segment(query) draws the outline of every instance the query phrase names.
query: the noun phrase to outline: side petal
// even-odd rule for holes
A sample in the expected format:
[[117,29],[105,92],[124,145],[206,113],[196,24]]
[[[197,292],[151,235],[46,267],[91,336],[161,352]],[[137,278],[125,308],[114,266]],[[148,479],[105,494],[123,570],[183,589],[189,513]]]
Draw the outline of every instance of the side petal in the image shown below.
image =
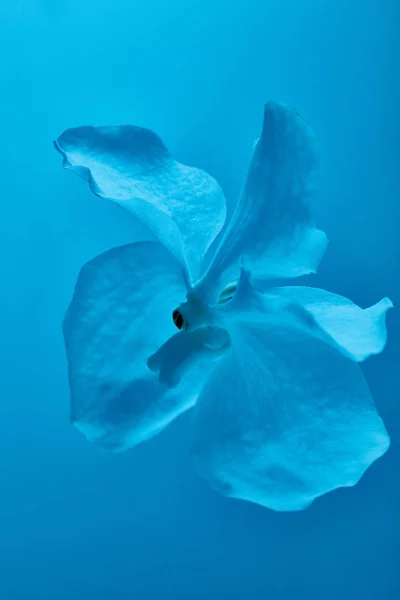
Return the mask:
[[85,265],[80,273],[73,298],[65,317],[63,328],[68,359],[71,396],[71,416],[74,423],[90,440],[110,449],[123,450],[156,434],[182,412],[192,406],[197,392],[193,381],[183,380],[180,386],[172,390],[160,382],[156,375],[148,369],[147,359],[176,332],[171,313],[186,294],[187,286],[182,268],[172,255],[158,243],[145,242],[115,248],[102,254]]
[[313,180],[316,164],[314,135],[308,126],[295,110],[289,107],[269,102],[265,108],[262,133],[256,144],[244,188],[235,211],[211,265],[203,279],[203,285],[209,287],[224,286],[238,277],[240,256],[245,254],[249,259],[254,276],[260,278],[284,278],[295,277],[315,272],[326,248],[327,239],[324,233],[315,228],[313,212],[314,184]]
[[289,286],[272,289],[265,296],[266,304],[278,311],[284,308],[294,315],[310,332],[334,346],[345,355],[354,360],[360,362],[372,355],[381,353],[386,344],[387,339],[386,322],[386,313],[393,305],[390,299],[386,297],[382,299],[376,304],[366,309],[361,308],[346,298],[321,289],[300,286],[296,287]]
[[63,166],[72,170],[89,182],[90,188],[95,194],[115,201],[142,221],[172,253],[183,263],[187,263],[192,274],[196,279],[206,251],[224,224],[226,212],[225,198],[217,182],[209,175],[201,170],[186,166],[174,160],[160,138],[150,130],[132,126],[108,127],[91,127],[87,126],[66,130],[55,143],[55,147],[64,157]]
[[311,335],[328,343],[352,360],[360,362],[372,355],[378,354],[384,349],[387,340],[386,319],[387,311],[394,306],[390,299],[386,297],[367,309],[363,309],[344,297],[321,289],[302,286],[288,286],[271,288],[266,291],[258,291],[249,270],[242,264],[239,279],[229,302],[218,307],[218,315],[225,327],[229,328],[229,323],[239,321],[263,323],[267,319],[273,318],[283,320],[292,325],[304,329]]
[[369,390],[359,366],[322,341],[287,323],[271,320],[262,325],[255,323],[239,324],[231,330],[232,349],[206,384],[194,408],[195,441],[193,451],[198,471],[215,489],[228,496],[254,502],[278,511],[290,511],[304,509],[316,498],[336,488],[355,485],[367,468],[388,449],[389,439],[383,423],[376,410]]

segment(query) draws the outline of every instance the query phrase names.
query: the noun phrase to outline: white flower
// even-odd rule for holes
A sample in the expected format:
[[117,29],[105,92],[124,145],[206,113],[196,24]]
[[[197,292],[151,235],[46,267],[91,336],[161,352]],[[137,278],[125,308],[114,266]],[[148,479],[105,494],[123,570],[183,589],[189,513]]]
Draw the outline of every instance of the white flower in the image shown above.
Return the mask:
[[87,180],[93,192],[119,203],[146,225],[161,242],[134,243],[108,251],[83,267],[64,323],[74,423],[89,439],[112,449],[126,449],[155,435],[185,410],[193,407],[193,452],[198,470],[212,486],[227,495],[252,501],[279,511],[305,508],[318,496],[340,486],[355,485],[368,466],[385,452],[390,442],[357,362],[381,351],[386,343],[385,314],[392,305],[387,297],[366,311],[335,294],[305,286],[277,287],[275,282],[315,272],[326,247],[326,235],[315,227],[312,208],[315,158],[313,133],[295,110],[273,103],[266,104],[263,127],[236,210],[208,267],[203,267],[205,253],[225,223],[225,198],[216,181],[205,172],[176,163],[155,133],[133,126],[96,128],[82,127],[64,132],[55,144],[64,158],[64,164]]

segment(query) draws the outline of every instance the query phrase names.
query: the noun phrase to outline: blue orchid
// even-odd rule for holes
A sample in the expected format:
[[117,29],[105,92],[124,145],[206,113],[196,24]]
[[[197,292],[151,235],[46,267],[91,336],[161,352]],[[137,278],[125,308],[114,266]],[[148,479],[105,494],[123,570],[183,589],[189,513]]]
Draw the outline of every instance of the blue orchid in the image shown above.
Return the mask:
[[337,294],[306,286],[275,286],[277,281],[315,273],[327,245],[326,235],[315,227],[313,212],[315,158],[314,135],[299,114],[289,107],[270,102],[266,105],[262,132],[255,145],[249,171],[233,215],[211,260],[204,260],[208,249],[223,227],[226,216],[225,197],[217,182],[205,172],[176,162],[157,135],[146,129],[130,126],[67,129],[54,144],[64,159],[64,166],[87,180],[92,191],[121,205],[147,226],[160,242],[132,243],[106,252],[82,267],[64,323],[73,421],[90,441],[121,451],[156,435],[181,413],[193,407],[193,456],[198,471],[215,489],[226,495],[251,501],[276,510],[298,510],[306,507],[317,497],[335,488],[354,485],[373,462],[385,453],[390,440],[357,362],[382,351],[386,341],[385,313],[393,305],[387,297],[365,311]]

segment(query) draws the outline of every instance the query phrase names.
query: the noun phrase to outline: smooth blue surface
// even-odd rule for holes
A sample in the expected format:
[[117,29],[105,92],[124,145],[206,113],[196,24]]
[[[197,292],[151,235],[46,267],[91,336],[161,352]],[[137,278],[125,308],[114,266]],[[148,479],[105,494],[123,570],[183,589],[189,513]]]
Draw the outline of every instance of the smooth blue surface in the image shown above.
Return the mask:
[[[120,210],[94,198],[61,170],[50,143],[61,130],[81,124],[136,123],[158,131],[178,160],[204,168],[222,183],[231,207],[244,175],[265,99],[272,98],[294,104],[316,131],[322,163],[319,224],[332,240],[314,284],[344,295],[365,307],[386,295],[399,305],[397,266],[399,261],[398,106],[398,9],[394,2],[317,3],[273,2],[220,3],[153,2],[147,6],[130,3],[35,2],[27,0],[0,8],[3,92],[1,161],[2,167],[2,348],[0,368],[3,394],[1,422],[1,595],[9,599],[95,597],[252,598],[398,598],[398,541],[399,380],[398,369],[399,317],[396,310],[388,314],[389,341],[385,353],[362,366],[393,442],[387,455],[372,467],[356,488],[328,495],[304,513],[278,516],[267,510],[217,496],[192,474],[186,451],[190,443],[189,420],[185,416],[157,439],[125,455],[109,456],[86,444],[68,424],[68,393],[60,325],[78,270],[85,261],[113,246],[132,241],[132,226]],[[137,240],[148,235],[135,226]]]

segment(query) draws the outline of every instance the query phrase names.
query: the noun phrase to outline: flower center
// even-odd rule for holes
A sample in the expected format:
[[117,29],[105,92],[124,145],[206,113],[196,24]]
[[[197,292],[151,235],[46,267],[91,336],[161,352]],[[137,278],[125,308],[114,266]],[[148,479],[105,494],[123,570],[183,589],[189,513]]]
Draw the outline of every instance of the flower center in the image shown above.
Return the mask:
[[[172,318],[176,328],[180,330],[163,344],[156,352],[148,358],[147,365],[151,371],[158,372],[159,380],[171,388],[177,386],[183,374],[189,370],[195,365],[208,364],[217,360],[225,354],[231,346],[231,342],[229,334],[222,325],[216,307],[208,305],[193,289],[188,292],[186,301],[172,312]],[[236,287],[230,286],[225,289],[219,298],[219,304],[227,302],[233,297]]]
[[[215,316],[213,308],[203,301],[200,295],[197,294],[195,290],[188,291],[187,300],[172,312],[172,318],[175,325],[179,330],[186,329],[194,330],[199,327],[215,325]],[[232,300],[237,290],[238,282],[232,282],[225,287],[219,295],[217,301],[217,305],[226,304]]]

